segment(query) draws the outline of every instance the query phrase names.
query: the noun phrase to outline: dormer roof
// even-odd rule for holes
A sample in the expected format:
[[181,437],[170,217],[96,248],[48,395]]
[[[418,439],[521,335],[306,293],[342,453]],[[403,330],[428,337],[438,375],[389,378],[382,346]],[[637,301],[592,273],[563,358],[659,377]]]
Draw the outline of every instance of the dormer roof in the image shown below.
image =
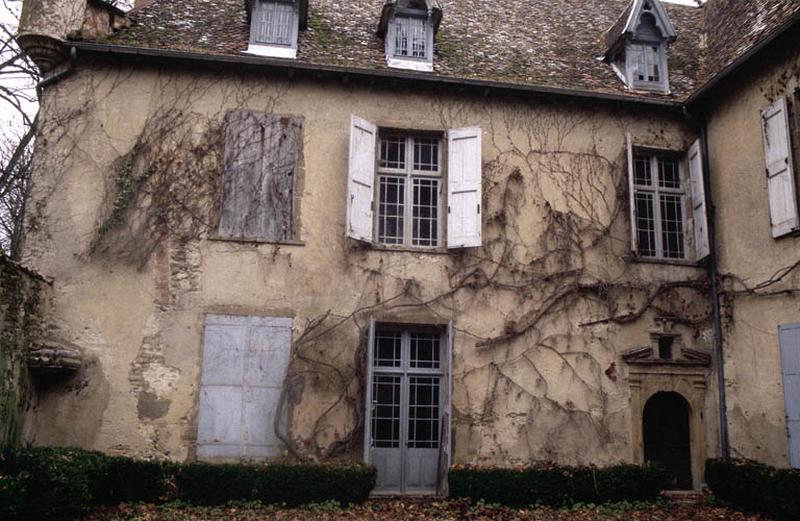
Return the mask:
[[635,38],[642,14],[646,11],[646,6],[650,6],[647,10],[654,16],[656,26],[661,33],[661,37],[669,43],[674,42],[677,38],[677,33],[664,6],[660,0],[632,0],[610,28],[603,34],[604,52],[603,56],[606,61],[610,61],[624,45],[624,43]]

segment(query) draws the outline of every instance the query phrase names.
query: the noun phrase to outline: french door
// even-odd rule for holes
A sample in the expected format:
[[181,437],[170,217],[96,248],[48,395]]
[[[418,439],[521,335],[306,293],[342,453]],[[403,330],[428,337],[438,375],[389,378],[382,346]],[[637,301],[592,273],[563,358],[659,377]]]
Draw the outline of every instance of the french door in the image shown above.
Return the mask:
[[448,333],[437,329],[390,326],[372,326],[370,335],[368,363],[367,404],[365,427],[365,459],[377,468],[376,492],[386,494],[421,494],[436,493],[440,479],[449,464],[449,362]]

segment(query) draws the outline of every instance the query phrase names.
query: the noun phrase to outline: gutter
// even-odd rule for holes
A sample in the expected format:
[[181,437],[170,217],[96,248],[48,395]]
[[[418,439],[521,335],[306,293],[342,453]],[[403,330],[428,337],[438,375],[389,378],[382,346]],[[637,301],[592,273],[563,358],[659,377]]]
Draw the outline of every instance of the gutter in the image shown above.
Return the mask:
[[722,328],[720,294],[718,286],[718,268],[716,250],[715,208],[713,204],[711,188],[710,162],[706,122],[696,119],[685,106],[683,112],[685,118],[700,131],[702,154],[702,164],[705,199],[705,203],[708,220],[709,250],[709,259],[708,266],[714,328],[714,358],[716,362],[718,394],[720,455],[726,459],[730,458],[730,447],[727,412]]
[[417,85],[422,84],[497,90],[525,94],[568,97],[587,100],[612,102],[672,109],[680,111],[684,103],[678,101],[653,98],[635,97],[627,95],[543,86],[535,86],[456,77],[447,77],[418,72],[360,68],[308,63],[249,55],[232,55],[210,54],[187,51],[167,50],[76,41],[68,43],[73,47],[88,54],[170,59],[207,63],[250,66],[276,70],[282,70],[317,74],[324,73],[374,80],[385,80],[406,81]]
[[44,77],[36,86],[37,97],[41,100],[43,88],[55,83],[68,76],[74,73],[77,59],[77,51],[75,46],[71,46],[69,53],[69,60],[66,67]]
[[797,11],[794,15],[766,37],[757,43],[736,59],[723,68],[720,72],[692,93],[685,102],[686,107],[704,98],[720,83],[735,72],[738,68],[787,32],[796,24],[800,21],[800,11]]

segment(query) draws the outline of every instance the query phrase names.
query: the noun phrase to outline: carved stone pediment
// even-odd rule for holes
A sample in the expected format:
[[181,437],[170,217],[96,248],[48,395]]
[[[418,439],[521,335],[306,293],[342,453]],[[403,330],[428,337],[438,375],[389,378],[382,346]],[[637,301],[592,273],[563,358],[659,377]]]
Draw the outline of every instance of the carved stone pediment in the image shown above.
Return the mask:
[[710,366],[712,359],[712,354],[703,350],[693,349],[681,346],[676,346],[677,348],[672,354],[672,358],[664,358],[657,356],[657,347],[649,346],[631,348],[623,352],[621,356],[626,363],[633,365],[670,365],[693,366]]
[[77,346],[68,342],[56,339],[45,339],[34,342],[29,348],[26,358],[27,364],[29,369],[34,370],[56,372],[72,372],[77,370],[83,365],[83,355],[81,349]]

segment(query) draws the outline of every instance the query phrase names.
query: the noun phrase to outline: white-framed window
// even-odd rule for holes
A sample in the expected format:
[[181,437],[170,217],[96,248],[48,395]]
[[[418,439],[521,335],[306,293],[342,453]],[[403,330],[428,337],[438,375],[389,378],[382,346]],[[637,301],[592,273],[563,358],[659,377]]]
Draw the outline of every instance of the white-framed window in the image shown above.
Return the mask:
[[289,58],[296,58],[299,19],[298,6],[294,0],[255,0],[251,16],[251,29],[250,44],[247,51],[248,53],[274,57]]
[[394,37],[393,56],[404,58],[408,57],[420,59],[427,59],[430,52],[428,44],[428,22],[426,18],[406,16],[397,16],[393,22],[394,28]]
[[481,246],[481,175],[482,167],[481,154],[482,132],[479,127],[453,129],[440,133],[411,131],[379,130],[375,124],[353,115],[351,119],[346,226],[346,237],[369,243],[390,246],[435,249],[443,246],[452,249]]
[[637,239],[637,254],[641,257],[661,259],[675,259],[682,260],[687,258],[685,233],[686,227],[686,193],[679,156],[670,153],[652,151],[644,149],[634,149],[633,177],[635,213],[636,217],[635,224]]
[[686,153],[658,150],[646,147],[635,147],[629,134],[626,139],[627,145],[631,243],[633,258],[669,261],[701,261],[710,255],[710,247],[702,148],[699,139],[691,145]]
[[378,210],[376,214],[376,235],[378,244],[437,248],[441,244],[443,189],[442,139],[440,135],[426,134],[400,134],[390,131],[381,131],[379,138],[377,176],[377,192]]
[[391,67],[422,71],[433,71],[433,26],[426,10],[395,15],[389,23],[386,39],[386,50],[387,64]]

